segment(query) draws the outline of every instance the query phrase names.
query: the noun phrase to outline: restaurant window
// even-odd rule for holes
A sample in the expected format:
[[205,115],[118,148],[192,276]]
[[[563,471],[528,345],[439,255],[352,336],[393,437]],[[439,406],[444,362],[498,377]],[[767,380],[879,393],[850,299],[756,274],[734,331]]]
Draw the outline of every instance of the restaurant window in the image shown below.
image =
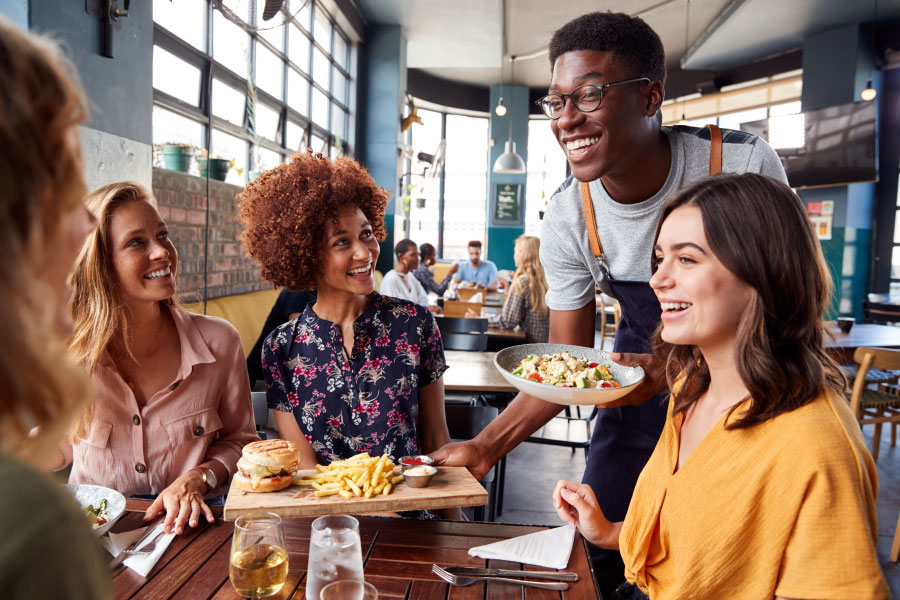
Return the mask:
[[432,110],[419,109],[417,113],[424,123],[410,128],[408,141],[412,158],[406,161],[404,185],[399,201],[404,205],[409,194],[409,207],[400,207],[405,216],[403,226],[396,227],[395,243],[407,236],[420,246],[425,242],[439,248],[440,196],[440,173],[435,173],[431,165],[418,159],[418,153],[435,154],[442,140],[443,114]]
[[475,239],[486,242],[487,188],[487,177],[489,122],[487,118],[448,114],[446,118],[446,155],[444,193],[443,234],[443,258],[461,260],[468,258],[467,247],[469,241]]
[[540,118],[529,119],[528,128],[527,167],[526,186],[525,235],[540,236],[542,221],[542,213],[547,209],[552,193],[566,180],[566,158],[550,127],[550,119]]
[[[154,0],[153,143],[176,142],[193,145],[198,151],[205,146],[208,126],[212,128],[211,154],[234,161],[235,167],[229,172],[227,181],[243,185],[250,170],[271,169],[292,153],[310,146],[327,155],[352,154],[352,106],[348,91],[355,76],[350,67],[357,46],[318,2],[310,2],[283,27],[251,33],[211,8],[208,0],[189,0],[175,3],[168,0]],[[212,29],[212,48],[205,47],[210,25]],[[204,80],[211,69],[211,85]],[[250,128],[252,114],[256,129]]]

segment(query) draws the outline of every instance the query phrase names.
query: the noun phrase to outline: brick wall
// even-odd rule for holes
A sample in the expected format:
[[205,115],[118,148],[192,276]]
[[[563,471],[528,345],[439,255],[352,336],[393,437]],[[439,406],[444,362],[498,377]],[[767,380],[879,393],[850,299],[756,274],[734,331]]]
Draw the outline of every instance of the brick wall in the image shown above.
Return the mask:
[[[170,236],[179,253],[179,266],[177,278],[177,287],[180,299],[185,302],[194,302],[203,299],[204,249],[206,218],[206,180],[200,177],[163,169],[153,168],[153,192],[158,202],[160,215],[168,223]],[[237,237],[242,229],[236,218],[236,196],[242,188],[222,182],[211,180],[209,184],[210,191],[209,238],[208,256],[209,262],[207,285],[209,299],[272,288],[271,284],[261,279],[259,270],[254,261],[245,255]]]

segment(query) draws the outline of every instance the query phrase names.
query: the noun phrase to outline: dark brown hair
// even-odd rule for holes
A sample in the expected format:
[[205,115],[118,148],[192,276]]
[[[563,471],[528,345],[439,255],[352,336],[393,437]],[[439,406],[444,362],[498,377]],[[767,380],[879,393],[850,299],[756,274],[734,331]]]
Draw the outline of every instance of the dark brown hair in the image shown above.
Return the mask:
[[332,161],[311,151],[293,154],[289,163],[279,165],[248,184],[238,196],[239,218],[245,229],[241,237],[246,252],[260,263],[262,277],[276,285],[295,290],[314,289],[320,272],[326,226],[330,222],[335,225],[346,207],[356,207],[362,210],[371,225],[376,240],[385,240],[384,214],[389,192],[377,186],[369,173],[354,160],[342,157]]
[[471,248],[472,247],[476,247],[480,249],[482,248],[482,242],[478,240],[473,240],[469,241],[467,246]]
[[[825,326],[823,316],[831,296],[831,280],[819,245],[800,200],[785,184],[759,174],[748,173],[739,175],[721,175],[702,180],[684,189],[666,203],[660,221],[660,226],[673,211],[683,206],[696,206],[701,212],[704,231],[713,254],[728,270],[754,290],[753,298],[740,319],[735,350],[735,364],[751,398],[750,407],[732,422],[730,412],[726,428],[734,429],[752,426],[804,405],[822,393],[826,385],[842,393],[846,387],[846,378],[824,349]],[[661,339],[661,324],[652,337],[654,352],[665,360],[667,378],[670,390],[677,379],[683,379],[683,385],[674,396],[674,413],[686,411],[707,389],[710,381],[708,365],[696,346],[669,344]]]
[[412,248],[416,247],[416,243],[409,239],[403,239],[396,244],[395,249],[395,253],[398,257],[403,254],[407,252]]

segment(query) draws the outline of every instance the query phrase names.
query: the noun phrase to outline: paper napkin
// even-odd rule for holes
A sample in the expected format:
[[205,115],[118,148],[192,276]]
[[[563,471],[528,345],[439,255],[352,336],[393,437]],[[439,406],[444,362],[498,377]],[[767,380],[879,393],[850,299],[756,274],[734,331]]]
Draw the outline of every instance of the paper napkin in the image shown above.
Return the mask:
[[[156,542],[156,547],[152,552],[132,555],[125,559],[122,563],[144,577],[150,572],[176,536],[174,533],[168,534],[163,533]],[[114,557],[135,540],[139,538],[147,528],[143,527],[134,530],[121,533],[109,533],[108,538],[104,537],[101,541],[107,549]],[[160,520],[154,527],[154,532],[150,534],[144,544],[148,543],[164,525],[164,521]]]
[[470,297],[469,302],[476,303],[482,303],[483,301],[483,296],[482,292],[479,292]]
[[495,559],[541,566],[556,569],[565,569],[568,565],[574,539],[575,527],[571,525],[545,530],[506,540],[472,548],[468,551],[468,555],[489,559]]

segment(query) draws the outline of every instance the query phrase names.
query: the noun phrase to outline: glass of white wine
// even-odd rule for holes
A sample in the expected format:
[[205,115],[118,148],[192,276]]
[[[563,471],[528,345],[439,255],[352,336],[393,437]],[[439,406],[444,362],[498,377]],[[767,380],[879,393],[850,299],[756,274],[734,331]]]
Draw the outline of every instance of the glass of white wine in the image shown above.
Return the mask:
[[229,576],[237,594],[246,598],[261,598],[271,596],[278,593],[284,585],[288,572],[288,561],[281,519],[277,514],[269,513],[263,517],[239,517],[235,522],[229,568]]
[[321,591],[320,600],[378,600],[378,593],[376,588],[371,583],[355,580],[341,580],[327,584]]

